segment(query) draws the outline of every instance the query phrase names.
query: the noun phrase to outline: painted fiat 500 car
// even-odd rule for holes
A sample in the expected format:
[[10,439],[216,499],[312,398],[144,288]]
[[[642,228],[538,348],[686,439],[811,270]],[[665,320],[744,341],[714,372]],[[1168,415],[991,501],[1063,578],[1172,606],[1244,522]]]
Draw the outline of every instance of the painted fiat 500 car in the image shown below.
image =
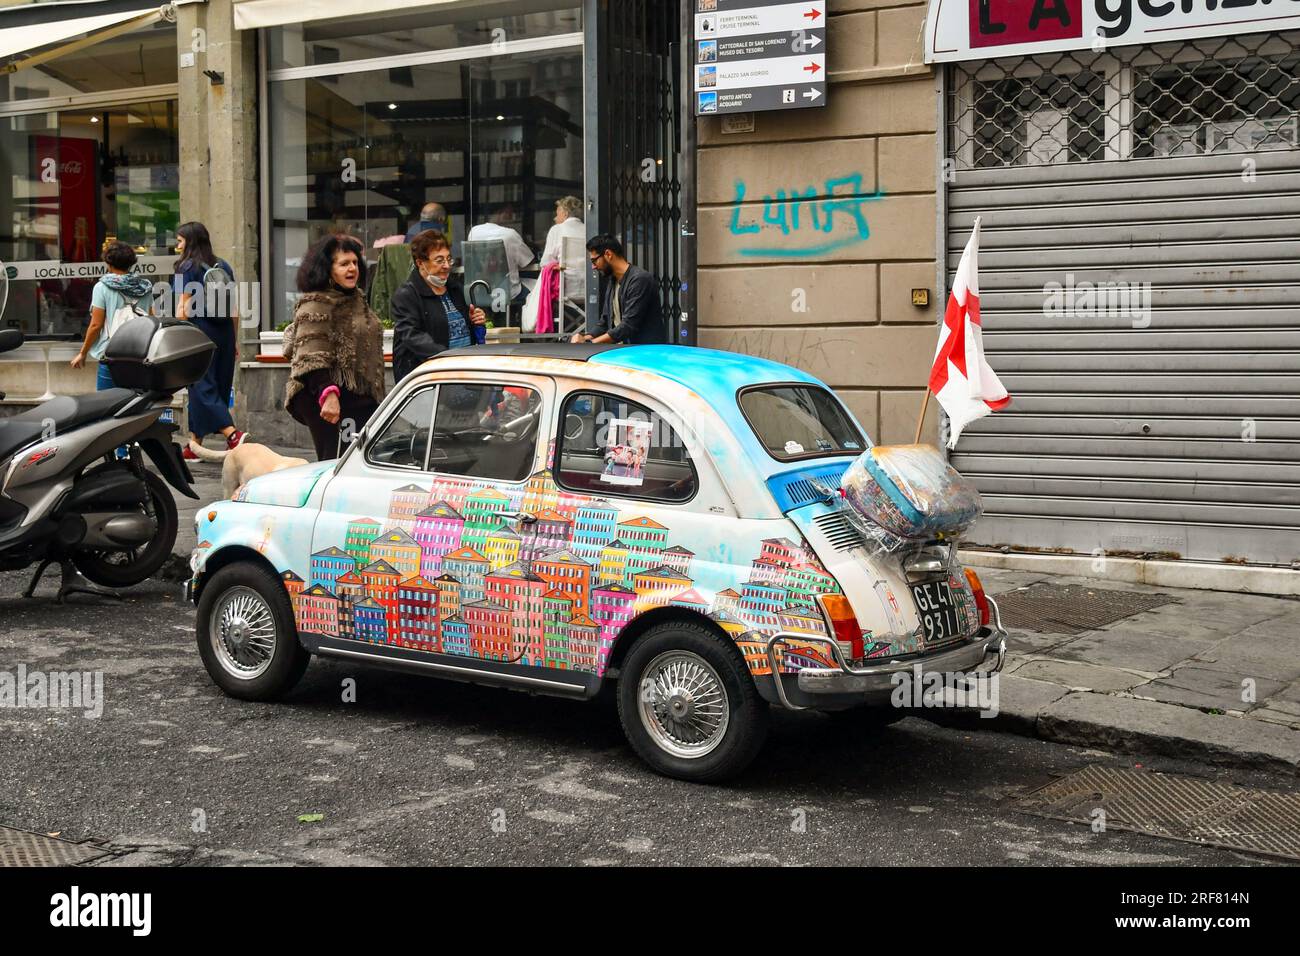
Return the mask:
[[683,779],[718,782],[743,770],[763,746],[770,705],[844,712],[874,728],[903,713],[888,707],[895,674],[915,666],[966,673],[1000,668],[1005,642],[973,573],[961,571],[951,544],[925,542],[889,553],[873,547],[836,490],[847,467],[871,447],[867,435],[831,390],[796,368],[730,353],[670,346],[484,346],[445,353],[427,362],[395,388],[342,458],[253,478],[235,498],[199,511],[190,594],[197,603],[197,644],[207,671],[224,692],[243,699],[272,700],[294,687],[313,655],[540,693],[590,699],[612,680],[624,731],[635,752],[656,770]]

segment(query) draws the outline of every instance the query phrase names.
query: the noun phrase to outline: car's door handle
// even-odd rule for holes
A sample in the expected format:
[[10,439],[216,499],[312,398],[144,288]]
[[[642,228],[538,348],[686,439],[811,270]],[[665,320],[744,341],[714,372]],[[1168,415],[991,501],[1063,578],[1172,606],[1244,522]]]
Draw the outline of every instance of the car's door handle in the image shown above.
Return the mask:
[[524,524],[529,524],[533,523],[538,519],[533,514],[521,511],[516,512],[506,511],[495,511],[494,515],[505,520],[517,521]]

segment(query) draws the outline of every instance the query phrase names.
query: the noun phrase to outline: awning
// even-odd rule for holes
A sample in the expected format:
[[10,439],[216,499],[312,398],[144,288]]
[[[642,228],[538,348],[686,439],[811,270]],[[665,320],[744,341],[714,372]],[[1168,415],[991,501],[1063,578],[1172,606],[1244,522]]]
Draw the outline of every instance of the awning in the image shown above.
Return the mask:
[[[83,46],[166,19],[172,19],[171,5],[145,0],[98,0],[98,2],[42,3],[0,10],[0,61],[8,61],[20,55],[83,37],[88,41]],[[31,60],[25,60],[12,66],[20,67],[28,64]],[[180,0],[181,4],[195,0]],[[69,52],[61,48],[57,53]],[[51,57],[40,55],[41,60]]]
[[235,0],[234,7],[235,28],[244,30],[320,20],[345,18],[394,10],[409,11],[416,8],[465,4],[468,0],[368,0],[361,4],[342,0]]
[[1197,38],[1300,28],[1300,13],[1279,5],[1255,4],[1255,0],[1222,3],[1163,0],[1156,2],[1122,0],[1112,7],[1101,0],[1091,3],[1084,0],[930,0],[925,31],[925,62],[975,60],[1071,50],[1090,50],[1100,53],[1107,48]]

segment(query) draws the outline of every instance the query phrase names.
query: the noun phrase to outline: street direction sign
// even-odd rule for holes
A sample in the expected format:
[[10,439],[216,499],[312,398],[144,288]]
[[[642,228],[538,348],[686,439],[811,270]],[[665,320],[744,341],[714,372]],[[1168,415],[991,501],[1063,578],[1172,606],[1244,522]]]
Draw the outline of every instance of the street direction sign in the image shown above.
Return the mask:
[[795,2],[788,0],[695,0],[694,80],[696,115],[807,108],[826,104],[826,0]]

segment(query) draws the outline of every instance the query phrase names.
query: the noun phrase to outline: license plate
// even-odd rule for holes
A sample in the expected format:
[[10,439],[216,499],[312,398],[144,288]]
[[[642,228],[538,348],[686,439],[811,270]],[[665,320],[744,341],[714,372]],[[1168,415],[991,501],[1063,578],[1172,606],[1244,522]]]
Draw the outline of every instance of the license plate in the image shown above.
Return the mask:
[[169,408],[162,411],[159,417],[159,421],[167,423],[175,424],[175,411]]
[[961,636],[957,609],[948,581],[935,581],[911,586],[914,602],[920,615],[924,640],[928,643],[945,641]]

